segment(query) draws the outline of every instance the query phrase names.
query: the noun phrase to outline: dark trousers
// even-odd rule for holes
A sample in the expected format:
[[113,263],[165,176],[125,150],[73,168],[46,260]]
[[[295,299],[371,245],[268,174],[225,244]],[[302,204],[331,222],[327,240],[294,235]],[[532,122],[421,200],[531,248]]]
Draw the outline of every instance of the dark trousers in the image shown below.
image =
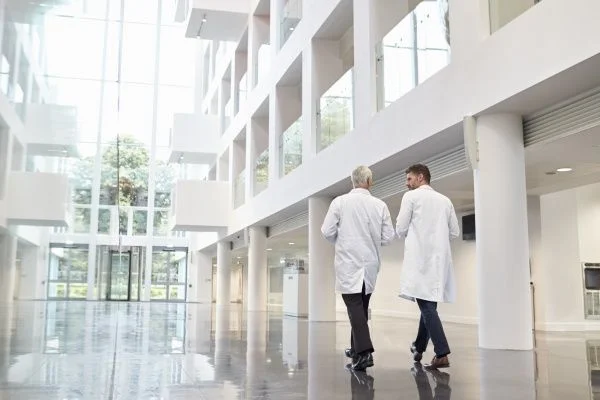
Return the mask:
[[421,312],[421,315],[417,337],[414,343],[417,351],[423,353],[426,349],[430,338],[434,346],[434,351],[437,357],[442,357],[451,353],[443,328],[442,324],[437,311],[437,303],[430,301],[419,299],[416,300]]
[[353,294],[342,294],[342,297],[346,305],[351,326],[351,348],[358,354],[374,351],[370,336],[368,324],[368,307],[371,294],[365,294],[365,286],[363,282],[362,292]]

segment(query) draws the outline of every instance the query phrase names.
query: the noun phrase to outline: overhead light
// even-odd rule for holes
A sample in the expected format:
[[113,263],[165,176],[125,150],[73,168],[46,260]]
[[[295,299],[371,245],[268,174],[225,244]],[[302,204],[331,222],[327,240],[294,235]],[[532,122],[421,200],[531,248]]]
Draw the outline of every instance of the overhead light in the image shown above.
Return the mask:
[[237,259],[241,259],[241,256],[237,256]]
[[292,242],[287,243],[290,245],[294,245],[296,243]]
[[567,167],[562,167],[564,168],[559,168],[555,171],[560,172],[570,172],[574,169]]
[[265,250],[269,251],[272,251],[272,248],[268,248]]
[[294,27],[290,27],[289,29],[290,31],[294,31],[295,28]]
[[65,243],[67,245],[72,245],[75,243],[71,240],[66,240]]

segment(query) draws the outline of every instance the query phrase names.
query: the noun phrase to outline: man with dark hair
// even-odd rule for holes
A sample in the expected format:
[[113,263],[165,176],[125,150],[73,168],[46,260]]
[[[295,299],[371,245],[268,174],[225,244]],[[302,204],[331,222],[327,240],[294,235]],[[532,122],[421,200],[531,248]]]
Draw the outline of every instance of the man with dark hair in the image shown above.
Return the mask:
[[435,191],[430,185],[431,175],[428,167],[422,164],[410,166],[406,171],[406,184],[409,190],[403,197],[396,225],[396,233],[400,238],[405,237],[404,261],[401,274],[400,297],[416,301],[421,312],[419,328],[416,339],[410,348],[414,360],[419,363],[430,339],[434,344],[435,357],[427,367],[433,369],[449,367],[448,357],[450,350],[437,310],[437,302],[453,302],[455,298],[455,288],[450,241],[459,235],[458,221],[451,201],[445,196]]

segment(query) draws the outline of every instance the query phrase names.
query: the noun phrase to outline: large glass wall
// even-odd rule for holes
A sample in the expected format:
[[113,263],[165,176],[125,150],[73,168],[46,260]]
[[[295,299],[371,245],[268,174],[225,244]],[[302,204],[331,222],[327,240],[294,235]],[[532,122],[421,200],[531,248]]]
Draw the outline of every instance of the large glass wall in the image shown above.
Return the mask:
[[[117,236],[154,237],[154,243],[167,245],[170,237],[182,237],[183,233],[170,231],[168,222],[174,184],[179,175],[179,166],[168,165],[169,139],[174,113],[189,113],[194,112],[195,40],[185,38],[185,23],[174,23],[176,3],[169,0],[96,0],[59,2],[45,7],[32,32],[40,57],[39,80],[48,86],[38,88],[42,103],[69,106],[75,111],[79,133],[73,146],[77,150],[57,149],[56,154],[29,154],[27,170],[67,173],[72,181],[71,205],[75,223],[66,230],[55,230],[54,233],[75,234],[75,243],[89,243],[96,234],[104,237],[103,241],[114,243]],[[56,281],[49,291],[51,297],[86,298],[88,264],[98,258],[85,253],[53,247],[49,278]],[[13,54],[3,54],[0,58],[0,88],[15,98],[15,89],[10,88]],[[173,285],[165,298],[185,299],[185,275],[178,277],[183,288]],[[83,264],[84,277],[61,276],[62,271],[72,271],[80,260]],[[96,298],[104,289],[94,276],[96,294],[87,296]],[[144,291],[135,288],[134,295],[143,297]],[[3,40],[10,40],[10,35],[5,34]],[[13,25],[6,25],[5,29],[13,29]],[[161,263],[148,262],[153,266]]]

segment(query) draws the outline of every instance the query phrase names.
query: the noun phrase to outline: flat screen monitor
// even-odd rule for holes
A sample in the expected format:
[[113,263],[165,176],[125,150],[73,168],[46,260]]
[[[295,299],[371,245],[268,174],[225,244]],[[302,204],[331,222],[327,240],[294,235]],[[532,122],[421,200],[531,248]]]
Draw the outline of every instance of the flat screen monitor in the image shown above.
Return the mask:
[[584,268],[584,280],[586,290],[600,290],[600,268]]
[[476,240],[475,218],[475,214],[469,214],[471,215],[466,215],[462,217],[462,228],[463,240]]

